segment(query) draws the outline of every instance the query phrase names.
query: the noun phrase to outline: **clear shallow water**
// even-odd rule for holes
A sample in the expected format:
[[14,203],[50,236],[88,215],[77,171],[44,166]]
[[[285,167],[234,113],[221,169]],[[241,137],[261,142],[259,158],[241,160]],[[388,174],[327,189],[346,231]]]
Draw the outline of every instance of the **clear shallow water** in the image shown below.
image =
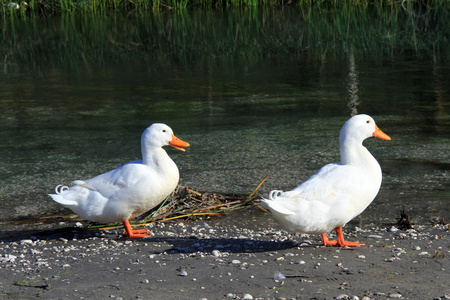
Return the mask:
[[[274,45],[289,45],[289,36],[279,41],[262,39],[261,34],[268,31],[263,25],[248,33],[247,40],[253,38],[261,47],[234,51],[227,19],[243,20],[241,16],[223,14],[206,18],[215,25],[216,40],[211,40],[209,30],[198,51],[182,43],[173,45],[179,48],[180,53],[168,46],[172,53],[161,63],[162,52],[156,55],[123,46],[120,53],[99,51],[109,41],[112,48],[122,39],[128,42],[129,37],[119,34],[109,36],[106,40],[84,39],[92,33],[65,28],[71,37],[75,31],[78,43],[73,50],[60,41],[47,52],[42,49],[34,55],[46,59],[42,62],[31,60],[33,48],[22,47],[22,56],[13,56],[21,40],[7,49],[15,59],[4,60],[0,74],[0,123],[1,127],[0,172],[1,219],[39,214],[59,214],[65,211],[47,196],[57,184],[69,184],[72,180],[89,178],[140,158],[140,136],[145,128],[155,122],[163,122],[171,126],[178,137],[191,143],[191,147],[184,153],[166,148],[181,170],[180,183],[202,191],[250,194],[265,176],[270,176],[259,191],[263,196],[273,189],[292,189],[325,164],[339,160],[338,136],[340,129],[352,112],[372,114],[381,129],[392,137],[392,141],[369,139],[364,143],[381,164],[384,175],[383,184],[378,197],[362,216],[364,223],[393,222],[404,207],[418,223],[450,217],[449,169],[449,96],[450,71],[445,49],[441,50],[439,57],[412,51],[408,46],[393,47],[389,56],[370,55],[384,50],[364,50],[364,44],[356,40],[350,49],[335,42],[325,60],[318,60],[322,51],[275,52]],[[39,30],[54,36],[64,20],[51,19],[38,26]],[[119,25],[106,20],[98,26],[112,26],[112,32],[119,31],[120,26],[133,29],[132,21]],[[67,53],[75,53],[76,47],[86,54],[87,59],[69,60]],[[220,41],[230,51],[222,53],[208,47]],[[294,28],[293,22],[298,25],[295,13],[289,11],[293,19],[283,18],[287,28]],[[135,32],[152,32],[159,23],[153,23]],[[159,42],[162,37],[140,41],[145,47]],[[259,20],[256,24],[263,24],[264,14],[253,17]],[[273,45],[257,51],[269,40]],[[200,17],[191,15],[192,25]],[[35,31],[28,31],[29,36],[37,38]],[[26,21],[16,28],[28,28]],[[10,222],[4,222],[3,227],[8,228]]]

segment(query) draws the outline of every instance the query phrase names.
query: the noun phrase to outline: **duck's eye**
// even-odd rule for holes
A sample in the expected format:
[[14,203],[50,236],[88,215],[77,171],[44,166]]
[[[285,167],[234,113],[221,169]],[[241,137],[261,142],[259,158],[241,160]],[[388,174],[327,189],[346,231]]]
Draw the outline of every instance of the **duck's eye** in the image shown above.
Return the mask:
[[365,122],[369,124],[370,122],[370,120],[368,120]]
[[166,131],[167,130],[163,130],[164,134]]

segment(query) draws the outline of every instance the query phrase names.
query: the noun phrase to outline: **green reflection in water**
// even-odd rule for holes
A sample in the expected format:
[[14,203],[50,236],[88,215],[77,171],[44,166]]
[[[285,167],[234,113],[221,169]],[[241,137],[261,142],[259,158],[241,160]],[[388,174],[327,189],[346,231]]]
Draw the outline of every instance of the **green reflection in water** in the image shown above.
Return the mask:
[[344,59],[351,52],[360,57],[368,56],[380,63],[400,53],[409,53],[425,59],[447,60],[449,56],[449,11],[443,8],[406,11],[385,6],[371,9],[367,7],[350,7],[334,11],[318,9],[287,8],[278,10],[244,9],[233,11],[208,11],[200,10],[148,15],[88,14],[80,16],[66,15],[45,18],[33,17],[22,19],[3,19],[0,49],[5,62],[25,64],[39,72],[52,66],[71,71],[90,71],[93,67],[126,61],[138,65],[153,65],[172,69],[174,65],[192,67],[192,61],[200,63],[202,67],[217,68],[218,63],[232,64],[236,60],[242,59],[249,60],[284,55],[315,57],[317,63]]

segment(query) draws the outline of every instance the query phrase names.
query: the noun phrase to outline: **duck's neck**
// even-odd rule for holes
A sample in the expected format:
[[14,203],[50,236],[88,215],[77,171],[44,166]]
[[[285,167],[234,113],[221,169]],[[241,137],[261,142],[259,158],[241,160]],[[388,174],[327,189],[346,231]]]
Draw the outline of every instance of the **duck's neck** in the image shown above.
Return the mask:
[[353,140],[349,140],[345,141],[340,141],[340,148],[341,164],[347,165],[366,166],[372,166],[375,168],[380,168],[378,163],[368,150],[361,144],[363,143]]
[[172,160],[168,155],[165,150],[160,147],[147,148],[143,147],[142,150],[142,163],[146,165],[152,166],[155,170],[158,170],[162,172],[168,170],[170,170],[175,165],[176,168],[175,164]]

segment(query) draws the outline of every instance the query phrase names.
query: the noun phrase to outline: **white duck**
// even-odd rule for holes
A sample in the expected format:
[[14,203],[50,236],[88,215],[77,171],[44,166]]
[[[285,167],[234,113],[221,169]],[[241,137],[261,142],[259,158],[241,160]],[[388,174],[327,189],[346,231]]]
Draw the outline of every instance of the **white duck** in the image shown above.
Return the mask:
[[[322,234],[323,245],[344,246],[359,246],[364,245],[357,242],[345,241],[342,232],[342,228],[345,224],[364,211],[373,200],[380,189],[382,178],[381,169],[377,161],[362,144],[365,139],[373,136],[390,141],[390,137],[381,131],[370,116],[362,114],[350,118],[344,125],[340,133],[340,151],[341,161],[329,164],[323,167],[311,177],[291,191],[285,192],[276,190],[271,192],[268,199],[262,199],[261,205],[271,211],[274,216],[286,230],[294,232]],[[336,229],[337,241],[328,240],[326,232]]]
[[128,220],[138,216],[155,207],[167,197],[177,186],[179,179],[179,172],[176,165],[162,147],[166,145],[170,145],[184,152],[183,146],[188,148],[189,144],[175,137],[171,128],[165,124],[155,123],[146,129],[142,135],[141,142],[142,160],[130,162],[114,170],[85,181],[79,180],[73,181],[70,188],[60,185],[55,188],[56,194],[50,194],[53,200],[69,208],[83,219],[99,222],[123,222],[127,237],[148,237],[148,229],[133,230]]

